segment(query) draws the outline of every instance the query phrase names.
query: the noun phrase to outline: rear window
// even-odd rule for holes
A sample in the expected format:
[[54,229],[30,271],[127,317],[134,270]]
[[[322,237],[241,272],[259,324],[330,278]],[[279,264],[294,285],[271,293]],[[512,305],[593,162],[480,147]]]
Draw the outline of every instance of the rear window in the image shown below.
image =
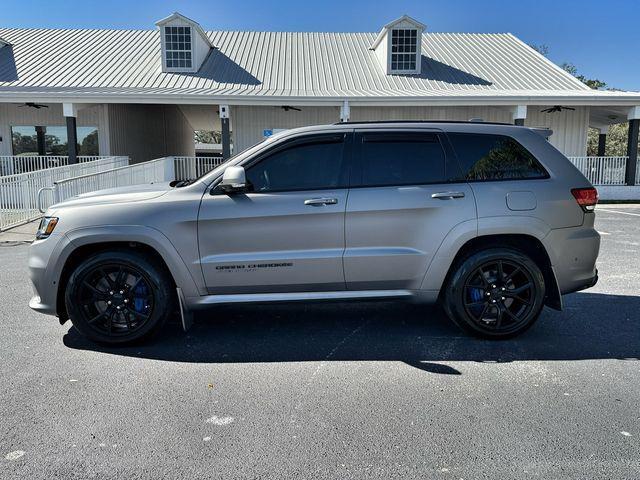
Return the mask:
[[445,155],[437,135],[426,133],[398,133],[377,132],[362,134],[359,155],[361,161],[362,175],[361,186],[388,186],[437,183],[445,181],[446,177]]
[[465,178],[470,181],[528,179],[547,178],[548,174],[534,156],[515,140],[511,137],[499,135],[454,133],[449,133],[448,136],[456,153]]

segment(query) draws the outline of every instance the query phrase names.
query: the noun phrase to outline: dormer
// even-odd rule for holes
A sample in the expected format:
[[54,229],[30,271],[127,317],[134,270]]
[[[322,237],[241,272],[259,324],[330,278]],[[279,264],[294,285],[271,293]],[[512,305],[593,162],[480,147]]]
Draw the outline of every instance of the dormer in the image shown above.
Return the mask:
[[425,25],[406,15],[403,16],[385,25],[376,38],[370,48],[375,52],[378,59],[386,74],[397,74],[401,75],[414,74],[421,74],[421,53],[422,33],[427,29]]
[[160,30],[162,62],[162,72],[197,72],[213,46],[205,32],[198,23],[176,12],[156,23]]

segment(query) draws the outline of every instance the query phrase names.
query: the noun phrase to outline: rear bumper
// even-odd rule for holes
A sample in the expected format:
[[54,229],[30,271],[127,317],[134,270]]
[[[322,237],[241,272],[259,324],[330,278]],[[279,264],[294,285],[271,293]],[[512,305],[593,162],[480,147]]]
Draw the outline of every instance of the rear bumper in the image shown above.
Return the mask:
[[571,293],[587,289],[593,287],[597,283],[599,278],[598,275],[598,271],[596,268],[596,275],[584,282],[583,284],[574,286],[574,289],[569,291],[564,291],[561,293],[566,294]]
[[551,261],[561,295],[585,289],[595,285],[598,279],[598,273],[596,267],[596,261],[599,253],[600,241],[600,235],[593,227],[593,219],[581,227],[564,228],[552,230],[542,241]]

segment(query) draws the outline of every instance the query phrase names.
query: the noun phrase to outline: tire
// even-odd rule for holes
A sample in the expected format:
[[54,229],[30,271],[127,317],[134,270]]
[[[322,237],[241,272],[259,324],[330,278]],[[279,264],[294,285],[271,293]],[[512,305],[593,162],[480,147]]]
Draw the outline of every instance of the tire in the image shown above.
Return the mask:
[[112,345],[120,345],[136,343],[149,338],[159,331],[173,312],[176,304],[175,291],[172,280],[165,266],[149,255],[133,250],[110,250],[98,253],[80,263],[70,276],[65,293],[65,301],[68,314],[73,324],[80,333],[95,342]]
[[544,277],[538,265],[527,255],[517,250],[508,248],[493,248],[474,253],[456,264],[445,287],[443,298],[443,307],[450,319],[464,331],[478,337],[490,339],[505,339],[515,337],[530,328],[539,316],[544,305],[545,291]]

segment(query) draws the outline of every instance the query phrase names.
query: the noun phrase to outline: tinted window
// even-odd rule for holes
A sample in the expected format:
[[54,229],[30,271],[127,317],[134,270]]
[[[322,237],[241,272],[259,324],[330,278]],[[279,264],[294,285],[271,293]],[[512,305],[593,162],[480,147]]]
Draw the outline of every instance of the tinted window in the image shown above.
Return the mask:
[[271,154],[254,166],[250,167],[246,173],[247,177],[255,192],[324,189],[336,188],[344,186],[343,173],[343,138],[332,137],[331,139],[320,139],[301,144],[294,145]]
[[361,135],[360,158],[362,173],[362,178],[361,182],[363,186],[384,186],[435,183],[446,181],[445,156],[437,135],[432,134],[410,133],[397,134],[391,133],[367,133]]
[[458,157],[465,178],[469,180],[498,180],[536,178],[543,178],[547,176],[546,172],[532,154],[516,141],[510,137],[497,135],[449,133],[448,136]]

